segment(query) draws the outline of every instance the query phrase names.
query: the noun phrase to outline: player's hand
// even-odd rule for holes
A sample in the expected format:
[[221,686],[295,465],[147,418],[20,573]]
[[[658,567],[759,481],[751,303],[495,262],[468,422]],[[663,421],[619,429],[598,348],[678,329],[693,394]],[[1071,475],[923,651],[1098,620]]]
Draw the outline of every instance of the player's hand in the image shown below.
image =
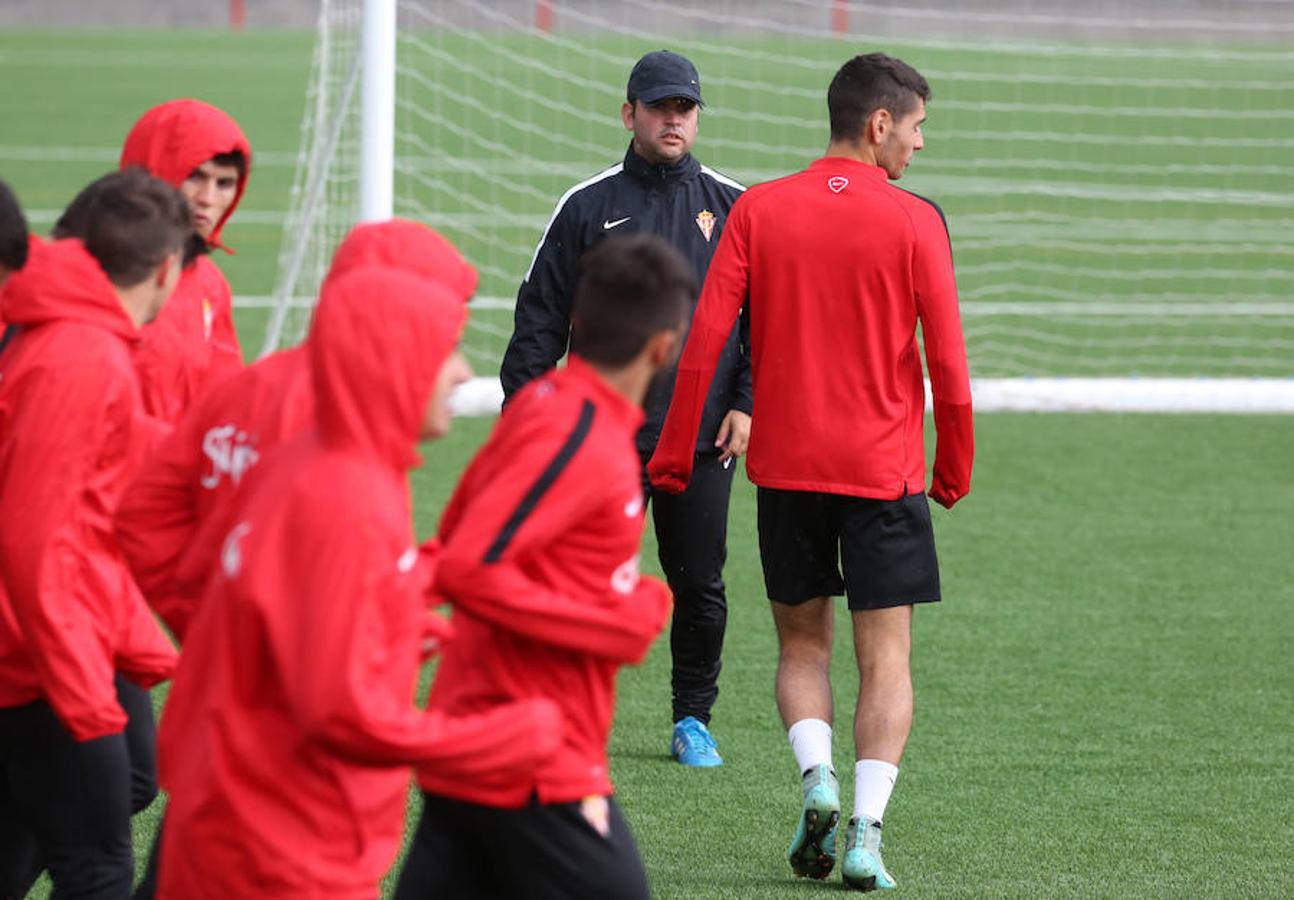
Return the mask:
[[726,469],[731,461],[743,455],[748,448],[751,425],[751,416],[739,410],[732,409],[725,416],[721,423],[714,446],[723,449],[719,459]]
[[653,488],[671,494],[679,494],[686,490],[691,474],[692,459],[690,455],[686,459],[675,461],[661,458],[657,452],[648,462],[647,467],[648,476]]
[[454,628],[452,622],[444,616],[432,610],[427,610],[424,614],[420,644],[421,658],[425,661],[431,658],[441,651],[446,644],[454,638]]

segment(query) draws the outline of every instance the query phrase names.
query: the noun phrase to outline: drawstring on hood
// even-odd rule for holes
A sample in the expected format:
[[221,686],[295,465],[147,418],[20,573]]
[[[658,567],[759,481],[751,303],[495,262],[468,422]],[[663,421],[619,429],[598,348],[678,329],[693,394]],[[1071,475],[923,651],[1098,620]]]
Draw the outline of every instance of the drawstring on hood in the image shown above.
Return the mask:
[[119,167],[142,166],[155,176],[178,188],[197,168],[217,155],[241,152],[247,162],[240,175],[234,200],[213,229],[206,242],[211,246],[232,252],[221,240],[222,229],[242,199],[251,167],[252,157],[250,144],[238,124],[223,110],[196,99],[175,99],[151,108],[141,116],[125,139]]

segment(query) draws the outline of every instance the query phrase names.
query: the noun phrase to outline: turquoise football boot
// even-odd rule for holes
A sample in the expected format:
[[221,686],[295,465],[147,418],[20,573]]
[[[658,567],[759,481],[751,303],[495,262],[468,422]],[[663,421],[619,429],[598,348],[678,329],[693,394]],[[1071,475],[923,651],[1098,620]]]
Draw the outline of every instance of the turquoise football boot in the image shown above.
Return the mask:
[[839,817],[839,795],[836,775],[828,765],[818,765],[803,775],[803,811],[794,839],[788,851],[788,860],[796,876],[823,879],[829,875],[836,861],[836,827]]
[[706,725],[694,717],[688,716],[675,723],[672,736],[671,751],[674,758],[683,765],[694,767],[714,767],[723,765],[723,761],[717,751],[716,744]]
[[845,852],[842,864],[842,876],[846,886],[863,891],[895,889],[897,883],[884,866],[881,855],[881,823],[869,819],[850,818],[847,826]]

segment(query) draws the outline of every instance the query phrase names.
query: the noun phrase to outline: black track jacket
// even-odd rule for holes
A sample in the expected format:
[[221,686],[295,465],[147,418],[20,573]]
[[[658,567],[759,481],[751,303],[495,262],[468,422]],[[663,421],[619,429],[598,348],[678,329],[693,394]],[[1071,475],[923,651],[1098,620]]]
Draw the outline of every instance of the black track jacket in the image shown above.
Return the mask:
[[[673,165],[653,165],[636,154],[631,145],[622,162],[571,188],[559,200],[540,241],[516,301],[513,333],[503,359],[500,378],[506,399],[554,366],[569,348],[570,322],[580,257],[608,235],[641,232],[657,234],[666,239],[691,262],[699,289],[703,282],[730,209],[743,190],[742,185],[700,164],[690,153]],[[697,452],[718,453],[712,444],[724,416],[733,408],[750,414],[752,407],[751,375],[747,353],[748,322],[744,313],[725,343],[706,401],[697,440]],[[636,437],[639,450],[645,455],[653,452],[673,393],[675,371],[672,367],[655,380],[645,402],[646,421]]]

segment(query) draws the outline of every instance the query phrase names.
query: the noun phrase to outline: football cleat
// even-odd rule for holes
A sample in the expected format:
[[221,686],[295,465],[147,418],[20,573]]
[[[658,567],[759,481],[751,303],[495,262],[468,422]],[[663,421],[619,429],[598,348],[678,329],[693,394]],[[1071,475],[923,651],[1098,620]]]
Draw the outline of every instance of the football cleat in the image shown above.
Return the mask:
[[829,875],[836,861],[836,827],[839,817],[839,799],[837,777],[828,765],[818,765],[806,772],[803,777],[804,798],[802,815],[793,841],[788,851],[787,858],[795,874],[800,877],[823,879]]
[[870,819],[854,817],[849,820],[846,833],[846,847],[842,865],[842,877],[846,886],[862,891],[887,890],[896,888],[896,882],[884,866],[881,855],[881,823]]
[[723,761],[717,751],[715,742],[706,725],[694,717],[688,716],[676,722],[673,731],[671,745],[672,756],[685,766],[700,767],[713,767],[722,765]]

